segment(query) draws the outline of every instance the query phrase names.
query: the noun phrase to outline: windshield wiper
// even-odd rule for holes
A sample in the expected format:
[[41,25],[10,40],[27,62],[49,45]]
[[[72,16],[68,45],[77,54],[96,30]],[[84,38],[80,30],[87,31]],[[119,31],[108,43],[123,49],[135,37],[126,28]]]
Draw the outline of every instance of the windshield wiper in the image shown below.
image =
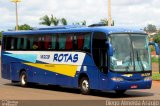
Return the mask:
[[140,61],[141,67],[142,65],[142,70],[145,71],[145,69],[142,61],[140,57],[139,56],[138,50],[136,50],[137,58],[138,64]]
[[130,51],[129,63],[128,61],[128,66],[126,68],[128,72],[129,70],[129,69],[132,64],[131,52]]

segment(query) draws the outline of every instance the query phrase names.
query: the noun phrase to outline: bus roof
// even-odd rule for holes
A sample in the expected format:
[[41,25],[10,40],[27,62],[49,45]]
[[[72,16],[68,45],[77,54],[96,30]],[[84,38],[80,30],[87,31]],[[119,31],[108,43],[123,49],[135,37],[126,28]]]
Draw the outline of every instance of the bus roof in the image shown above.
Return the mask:
[[60,26],[56,27],[48,27],[31,30],[23,31],[13,31],[3,32],[4,37],[6,35],[23,35],[38,34],[43,34],[58,33],[72,33],[76,32],[74,33],[79,32],[103,32],[107,34],[108,35],[114,33],[141,33],[145,34],[145,32],[143,30],[131,28],[122,27],[118,27],[112,26],[113,27],[102,26],[94,27],[78,26],[74,26],[76,27],[72,26],[68,27],[69,26]]

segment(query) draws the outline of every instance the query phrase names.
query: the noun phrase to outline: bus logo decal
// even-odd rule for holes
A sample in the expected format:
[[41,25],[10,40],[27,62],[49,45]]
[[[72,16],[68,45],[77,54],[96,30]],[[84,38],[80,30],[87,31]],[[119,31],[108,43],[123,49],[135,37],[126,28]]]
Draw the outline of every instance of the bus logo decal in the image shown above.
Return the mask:
[[73,54],[75,55],[71,54],[59,54],[58,53],[54,54],[54,56],[53,61],[56,62],[54,61],[59,62],[69,62],[76,63],[78,60],[78,54]]
[[41,55],[40,58],[43,59],[49,59],[50,57],[50,55]]

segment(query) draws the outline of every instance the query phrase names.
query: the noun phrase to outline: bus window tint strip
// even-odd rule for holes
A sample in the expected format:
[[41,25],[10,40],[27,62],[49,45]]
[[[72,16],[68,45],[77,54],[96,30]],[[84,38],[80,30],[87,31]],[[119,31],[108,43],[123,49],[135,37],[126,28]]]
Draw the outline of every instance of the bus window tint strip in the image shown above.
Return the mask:
[[[51,51],[49,50],[58,51],[79,51],[90,52],[91,40],[91,33],[69,33],[67,34],[54,34],[36,35],[22,35],[14,37],[10,36],[5,36],[7,37],[3,38],[7,40],[4,42],[6,46],[3,48],[6,50],[12,50],[16,51],[25,50],[27,51],[32,50],[42,50]],[[10,43],[7,43],[8,42]]]

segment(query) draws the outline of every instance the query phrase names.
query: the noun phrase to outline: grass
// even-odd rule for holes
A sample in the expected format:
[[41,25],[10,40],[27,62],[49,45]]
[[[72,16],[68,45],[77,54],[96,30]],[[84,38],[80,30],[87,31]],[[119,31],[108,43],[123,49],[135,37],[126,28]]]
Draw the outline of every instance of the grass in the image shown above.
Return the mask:
[[152,75],[152,79],[156,81],[160,81],[160,74],[158,73],[153,73]]
[[152,57],[152,62],[154,63],[158,63],[159,62],[158,58],[154,57]]

